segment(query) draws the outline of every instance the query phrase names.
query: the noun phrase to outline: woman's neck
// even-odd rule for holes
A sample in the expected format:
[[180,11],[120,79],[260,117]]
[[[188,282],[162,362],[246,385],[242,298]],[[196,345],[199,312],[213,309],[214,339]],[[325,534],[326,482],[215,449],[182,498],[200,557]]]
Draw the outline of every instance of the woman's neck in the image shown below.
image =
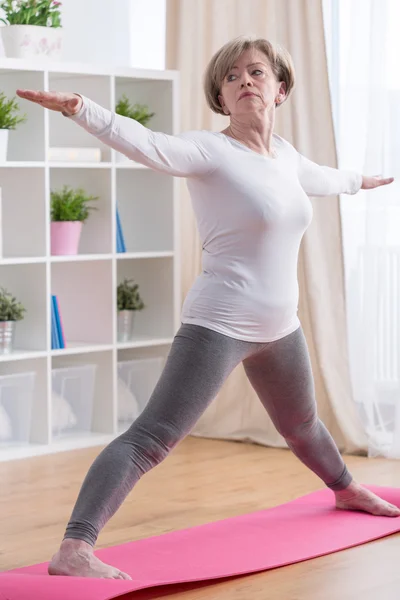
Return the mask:
[[249,122],[242,121],[237,119],[231,118],[230,124],[222,133],[231,137],[241,143],[247,146],[254,151],[262,155],[273,156],[274,151],[272,139],[273,135],[273,128],[274,124],[272,119],[268,118],[261,121],[254,122],[254,120]]

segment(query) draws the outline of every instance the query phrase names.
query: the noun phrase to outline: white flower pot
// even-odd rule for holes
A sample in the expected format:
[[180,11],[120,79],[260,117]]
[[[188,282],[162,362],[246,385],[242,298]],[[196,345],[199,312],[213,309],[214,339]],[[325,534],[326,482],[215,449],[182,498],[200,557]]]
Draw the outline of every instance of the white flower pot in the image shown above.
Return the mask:
[[12,352],[14,344],[15,333],[15,329],[16,321],[0,321],[0,354],[8,354]]
[[8,142],[9,136],[9,130],[7,129],[0,129],[0,164],[4,162],[6,162],[7,158]]
[[0,28],[3,43],[6,57],[27,59],[34,58],[47,58],[57,60],[61,59],[63,35],[63,29],[50,27],[30,25],[8,25]]
[[117,330],[117,337],[119,342],[127,342],[131,341],[133,332],[135,314],[135,310],[124,310],[118,311]]

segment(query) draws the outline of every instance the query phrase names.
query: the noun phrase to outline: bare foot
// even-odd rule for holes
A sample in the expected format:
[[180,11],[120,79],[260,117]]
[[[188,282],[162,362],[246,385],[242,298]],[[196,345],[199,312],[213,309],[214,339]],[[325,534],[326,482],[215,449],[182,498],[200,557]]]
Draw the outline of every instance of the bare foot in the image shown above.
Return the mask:
[[104,563],[93,554],[93,547],[83,541],[70,538],[63,540],[59,551],[53,557],[49,565],[48,570],[49,575],[67,576],[97,578],[105,578],[131,580],[131,577],[127,574],[118,570],[118,569]]
[[381,516],[395,517],[400,516],[400,509],[392,504],[384,500],[357,483],[353,482],[345,489],[340,491],[335,491],[336,501],[336,506],[338,509],[349,510],[357,510],[366,512],[374,515]]

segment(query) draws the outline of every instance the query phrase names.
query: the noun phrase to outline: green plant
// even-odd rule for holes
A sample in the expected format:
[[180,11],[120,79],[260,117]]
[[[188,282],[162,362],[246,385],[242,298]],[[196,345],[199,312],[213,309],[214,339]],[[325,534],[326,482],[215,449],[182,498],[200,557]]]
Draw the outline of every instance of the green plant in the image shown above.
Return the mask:
[[125,278],[117,287],[117,303],[118,311],[131,310],[142,310],[145,306],[141,298],[138,290],[139,286],[129,279]]
[[6,25],[28,25],[52,27],[61,27],[61,18],[60,7],[62,3],[54,0],[1,0],[0,7],[5,13],[5,19],[0,19]]
[[15,297],[8,291],[4,287],[0,287],[0,321],[17,321],[23,319],[23,315],[26,311],[26,310],[21,303],[17,301]]
[[92,201],[98,200],[98,197],[87,195],[85,191],[81,188],[73,189],[70,186],[64,185],[62,189],[58,191],[51,191],[51,221],[86,221],[89,215],[90,210],[95,210],[95,207],[89,206],[87,204]]
[[19,106],[15,98],[8,99],[4,93],[0,91],[0,129],[15,129],[17,125],[21,123],[26,121],[26,115],[19,116],[16,114],[19,110]]
[[128,117],[137,121],[145,126],[149,121],[155,114],[150,112],[147,106],[142,104],[134,104],[133,106],[127,96],[123,94],[117,103],[115,110],[117,114]]

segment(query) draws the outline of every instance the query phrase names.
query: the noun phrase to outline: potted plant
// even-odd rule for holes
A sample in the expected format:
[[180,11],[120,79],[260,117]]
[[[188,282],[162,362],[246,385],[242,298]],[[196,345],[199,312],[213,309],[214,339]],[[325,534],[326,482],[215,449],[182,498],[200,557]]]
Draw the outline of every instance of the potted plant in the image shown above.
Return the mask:
[[60,2],[53,0],[0,0],[0,7],[4,12],[5,18],[0,20],[6,25],[0,29],[6,57],[29,58],[34,57],[60,59],[61,55],[63,30],[61,24]]
[[88,195],[82,188],[73,189],[65,184],[61,190],[51,191],[51,255],[68,255],[77,254],[83,225],[89,216],[90,211],[96,208],[92,206],[88,206],[88,202],[98,200],[98,197]]
[[14,129],[21,123],[26,121],[26,115],[18,115],[19,107],[15,97],[8,99],[4,93],[0,91],[0,163],[7,161],[7,154],[9,135],[9,130]]
[[132,280],[127,278],[125,278],[117,287],[117,299],[118,321],[118,342],[126,342],[131,339],[132,335],[135,311],[142,310],[145,306],[139,292],[139,285]]
[[[115,112],[120,115],[136,120],[144,126],[146,126],[151,119],[156,113],[151,112],[147,106],[147,105],[137,103],[133,105],[125,94],[122,94],[116,105]],[[117,160],[124,161],[128,160],[126,156],[122,155],[121,153],[117,153]]]
[[123,94],[116,105],[115,113],[122,115],[135,120],[146,126],[149,121],[155,114],[150,112],[147,105],[137,103],[132,105],[128,97],[124,94]]
[[16,322],[23,319],[23,316],[26,310],[20,302],[5,288],[1,286],[0,291],[0,353],[4,354],[12,352],[14,342],[15,328]]

